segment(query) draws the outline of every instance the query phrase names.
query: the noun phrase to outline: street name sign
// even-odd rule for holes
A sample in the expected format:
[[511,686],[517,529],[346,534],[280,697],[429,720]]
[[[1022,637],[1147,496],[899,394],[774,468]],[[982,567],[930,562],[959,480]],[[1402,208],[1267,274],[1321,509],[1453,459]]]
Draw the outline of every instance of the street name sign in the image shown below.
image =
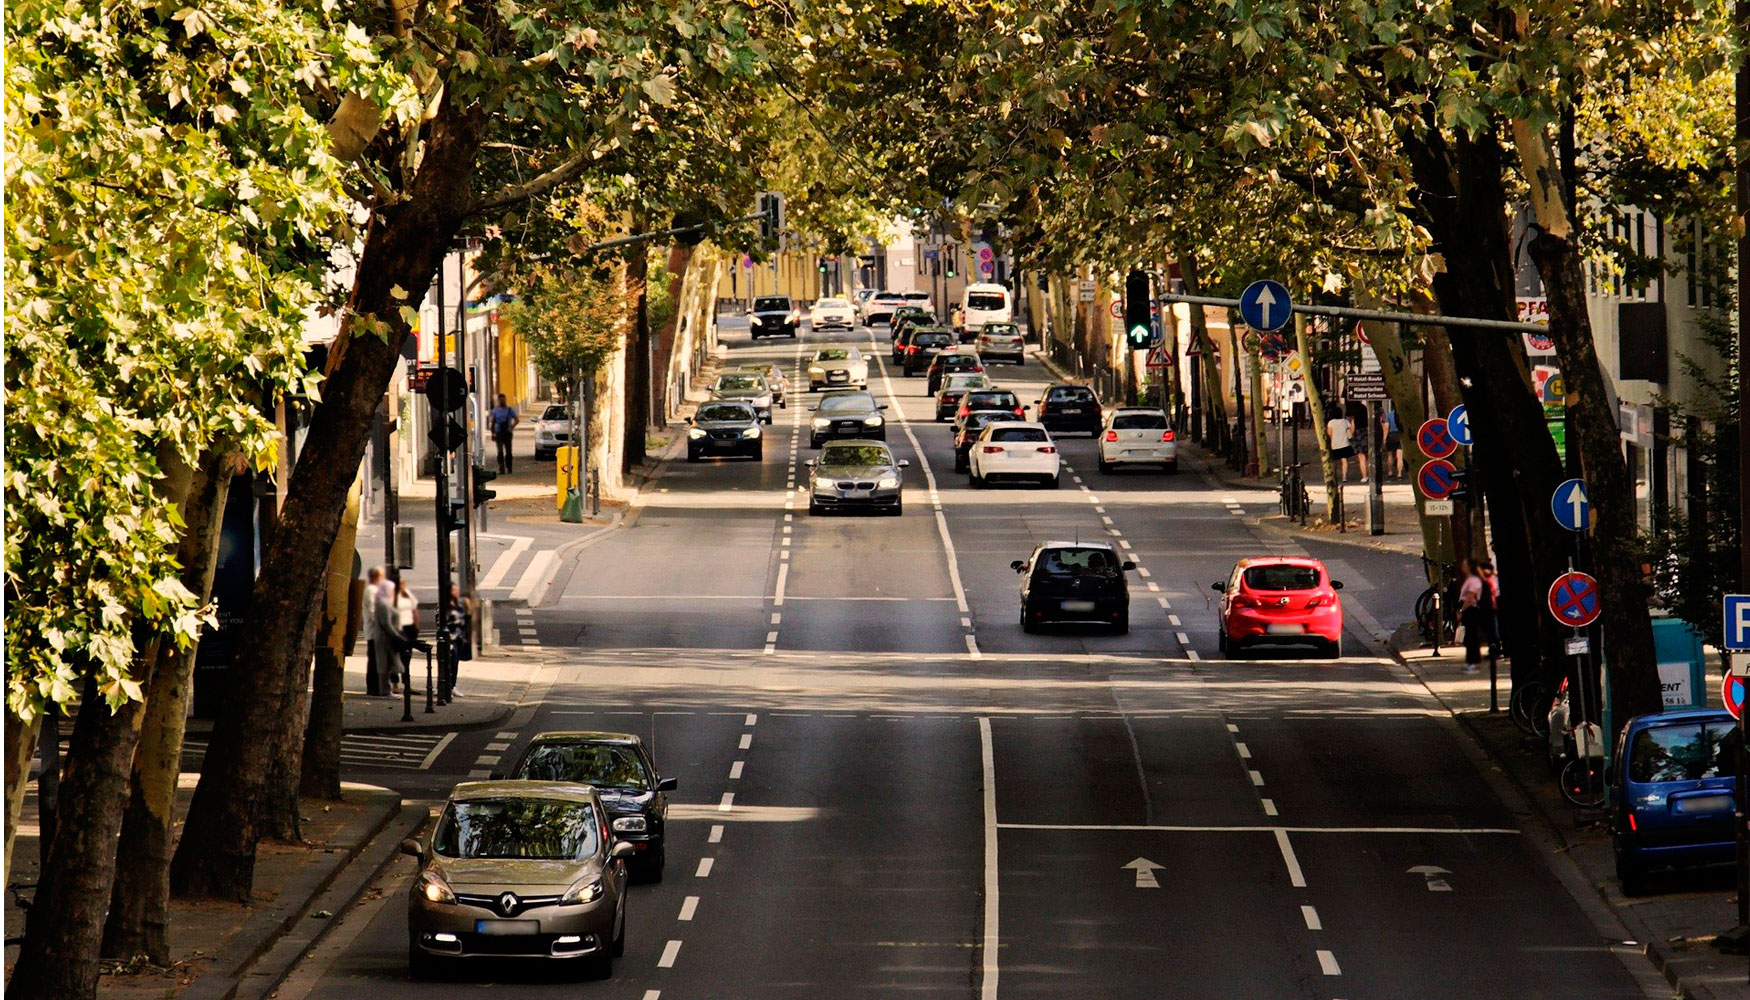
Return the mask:
[[1352,399],[1359,401],[1384,401],[1389,399],[1383,372],[1358,372],[1349,374],[1346,379],[1347,394]]

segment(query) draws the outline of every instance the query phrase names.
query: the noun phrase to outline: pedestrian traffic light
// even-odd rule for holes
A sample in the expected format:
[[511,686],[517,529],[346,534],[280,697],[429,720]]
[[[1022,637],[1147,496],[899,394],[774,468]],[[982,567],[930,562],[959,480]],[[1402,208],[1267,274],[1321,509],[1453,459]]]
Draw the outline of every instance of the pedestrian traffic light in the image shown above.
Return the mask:
[[1470,486],[1472,471],[1468,468],[1458,468],[1451,473],[1454,485],[1447,498],[1461,503],[1470,503],[1472,499],[1472,490]]
[[1133,269],[1127,276],[1125,284],[1124,307],[1126,338],[1128,347],[1133,350],[1145,350],[1151,347],[1153,340],[1150,310],[1150,279],[1148,273]]
[[473,471],[472,486],[472,504],[477,507],[497,497],[496,491],[485,488],[485,484],[497,478],[497,472],[480,467],[476,467]]
[[958,247],[952,244],[947,244],[942,247],[942,256],[946,277],[951,278],[956,276],[957,268],[956,264],[958,253]]
[[452,532],[462,529],[465,525],[465,511],[463,503],[452,500],[441,512],[444,522],[442,529],[447,532]]
[[817,270],[819,274],[824,275],[828,272],[828,268],[827,258],[817,258]]

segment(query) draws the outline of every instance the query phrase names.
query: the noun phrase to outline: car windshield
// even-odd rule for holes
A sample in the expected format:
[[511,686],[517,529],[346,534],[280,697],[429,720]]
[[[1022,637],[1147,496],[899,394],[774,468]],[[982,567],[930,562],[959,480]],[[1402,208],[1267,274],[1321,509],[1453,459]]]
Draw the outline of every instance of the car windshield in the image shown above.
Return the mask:
[[947,369],[968,369],[978,367],[980,362],[976,355],[948,354],[941,357],[941,365]]
[[1014,337],[1019,335],[1018,325],[1010,324],[985,324],[982,329],[982,335],[988,337]]
[[965,375],[950,375],[944,388],[952,390],[960,390],[987,387],[989,383],[988,377],[981,374],[969,374]]
[[555,741],[535,744],[510,777],[517,779],[576,782],[600,786],[646,790],[652,787],[641,758],[630,745]]
[[832,445],[823,449],[816,465],[823,466],[884,466],[892,464],[891,456],[887,449],[877,445]]
[[829,396],[823,399],[819,405],[818,410],[824,413],[848,413],[865,412],[873,410],[872,397],[858,393]]
[[1124,413],[1114,416],[1111,427],[1116,430],[1164,429],[1168,426],[1164,415],[1157,413]]
[[763,378],[756,375],[724,375],[719,378],[716,387],[718,391],[764,390],[765,386]]
[[948,334],[933,332],[920,332],[913,337],[913,342],[919,346],[943,345],[951,342],[952,338]]
[[886,302],[892,302],[903,301],[903,297],[897,293],[887,292],[879,292],[874,297],[877,301]]
[[1012,428],[996,428],[991,431],[990,439],[994,441],[1023,442],[1044,442],[1050,440],[1045,431],[1039,428],[1025,427],[1014,427]]
[[1244,582],[1249,589],[1261,591],[1292,591],[1316,589],[1320,582],[1320,572],[1316,567],[1286,564],[1274,564],[1247,568],[1244,573]]
[[726,404],[706,404],[699,408],[696,419],[701,422],[735,422],[740,421],[751,422],[754,418],[754,411],[746,406]]
[[819,350],[815,356],[815,361],[827,361],[848,360],[851,352],[847,349],[837,348]]
[[1109,576],[1118,572],[1118,563],[1113,552],[1103,548],[1066,548],[1050,548],[1041,553],[1037,563],[1043,573],[1055,576]]
[[1006,391],[992,391],[990,392],[979,392],[968,394],[967,405],[971,408],[1005,408],[1011,411],[1018,405],[1018,401],[1012,392]]
[[562,405],[551,405],[545,408],[540,418],[543,421],[554,421],[569,420],[570,416],[566,408]]
[[819,300],[816,305],[820,308],[846,308],[850,305],[846,300],[833,298]]
[[1631,781],[1644,783],[1695,780],[1718,776],[1719,743],[1726,731],[1724,727],[1695,723],[1655,726],[1641,730],[1635,737],[1631,750],[1629,771]]
[[754,312],[781,311],[788,311],[791,307],[790,300],[783,297],[756,298],[754,305]]
[[456,859],[581,859],[597,853],[598,824],[591,804],[533,797],[501,797],[450,802],[433,832],[432,849],[437,855]]
[[1000,293],[972,293],[967,295],[967,305],[968,309],[989,311],[1000,310],[1006,306],[1006,296]]

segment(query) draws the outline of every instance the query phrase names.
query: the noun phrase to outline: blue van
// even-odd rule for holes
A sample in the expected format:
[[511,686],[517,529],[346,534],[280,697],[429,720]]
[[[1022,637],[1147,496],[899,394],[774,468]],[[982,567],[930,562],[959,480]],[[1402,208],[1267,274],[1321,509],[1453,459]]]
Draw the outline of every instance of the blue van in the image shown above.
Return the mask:
[[1611,824],[1617,872],[1626,895],[1644,893],[1648,869],[1730,863],[1735,859],[1733,778],[1730,759],[1722,759],[1721,741],[1738,723],[1722,709],[1695,709],[1635,717],[1624,728],[1617,778],[1619,793]]

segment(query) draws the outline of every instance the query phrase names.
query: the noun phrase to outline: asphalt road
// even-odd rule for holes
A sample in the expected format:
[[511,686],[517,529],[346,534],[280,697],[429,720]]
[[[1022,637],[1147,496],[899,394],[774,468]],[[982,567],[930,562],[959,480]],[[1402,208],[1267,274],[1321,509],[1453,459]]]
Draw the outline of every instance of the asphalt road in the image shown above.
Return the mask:
[[[1218,659],[1210,586],[1242,555],[1304,548],[1250,527],[1241,515],[1274,504],[1272,493],[1226,490],[1190,473],[1097,474],[1091,440],[1066,440],[1064,486],[969,491],[922,385],[876,366],[871,387],[890,407],[889,442],[910,462],[903,518],[811,517],[806,513],[806,391],[777,413],[761,463],[737,460],[668,466],[632,525],[581,551],[533,617],[544,649],[565,651],[543,702],[492,733],[462,733],[425,773],[359,774],[429,798],[545,729],[590,727],[641,732],[665,774],[678,777],[666,880],[632,890],[628,950],[611,981],[570,984],[550,970],[495,966],[458,971],[445,996],[580,996],[657,1000],[850,996],[1024,997],[1611,998],[1655,995],[1644,960],[1612,952],[1609,934],[1542,857],[1550,848],[1507,806],[1425,691],[1380,654],[1375,632],[1405,620],[1421,579],[1413,560],[1355,547],[1309,545],[1346,584],[1346,658]],[[1044,538],[1109,537],[1134,557],[1131,634],[1020,632],[1013,561]],[[434,988],[405,978],[405,897],[413,865],[400,860],[281,988],[280,998],[429,998]],[[812,342],[872,342],[864,331],[757,345],[730,334],[730,357],[799,363]],[[1030,403],[1049,376],[1032,363],[994,374]]]

